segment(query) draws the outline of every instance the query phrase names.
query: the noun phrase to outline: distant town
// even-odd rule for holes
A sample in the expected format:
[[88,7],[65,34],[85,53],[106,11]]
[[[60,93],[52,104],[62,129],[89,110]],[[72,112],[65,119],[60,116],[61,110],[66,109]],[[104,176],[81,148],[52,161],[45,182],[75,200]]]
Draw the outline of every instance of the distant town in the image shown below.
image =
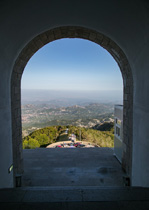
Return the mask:
[[112,103],[87,103],[83,105],[79,105],[67,106],[58,107],[57,105],[45,103],[41,104],[28,104],[22,105],[22,133],[23,137],[27,136],[29,134],[34,131],[47,126],[60,125],[65,125],[65,126],[69,125],[87,128],[92,128],[97,127],[104,123],[105,122],[113,122],[114,120],[114,114],[113,116],[114,109],[114,104]]

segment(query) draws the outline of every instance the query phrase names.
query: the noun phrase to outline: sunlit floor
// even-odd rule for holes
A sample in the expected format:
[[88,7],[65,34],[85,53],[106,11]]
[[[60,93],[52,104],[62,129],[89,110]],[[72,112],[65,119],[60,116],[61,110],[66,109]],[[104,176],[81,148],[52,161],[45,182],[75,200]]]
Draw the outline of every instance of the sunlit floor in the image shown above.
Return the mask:
[[49,149],[43,148],[31,150],[24,150],[24,173],[22,183],[23,186],[124,186],[123,181],[124,172],[122,170],[120,164],[113,154],[113,149],[107,148],[47,148]]

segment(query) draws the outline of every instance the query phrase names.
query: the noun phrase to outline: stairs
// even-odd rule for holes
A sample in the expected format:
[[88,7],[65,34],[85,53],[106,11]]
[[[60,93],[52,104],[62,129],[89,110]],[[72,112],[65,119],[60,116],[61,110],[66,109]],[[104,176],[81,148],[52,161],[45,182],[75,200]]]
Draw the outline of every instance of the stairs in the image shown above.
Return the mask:
[[106,210],[110,209],[111,210],[125,210],[123,209],[131,210],[135,209],[136,210],[149,210],[149,188],[129,187],[86,187],[76,187],[78,186],[72,187],[61,187],[29,187],[9,189],[0,189],[0,209],[4,210],[5,209],[21,210],[24,209],[38,210],[43,209],[41,210],[54,209],[64,209],[70,210],[79,209],[83,210],[84,209],[88,210],[89,209],[94,210],[99,209]]

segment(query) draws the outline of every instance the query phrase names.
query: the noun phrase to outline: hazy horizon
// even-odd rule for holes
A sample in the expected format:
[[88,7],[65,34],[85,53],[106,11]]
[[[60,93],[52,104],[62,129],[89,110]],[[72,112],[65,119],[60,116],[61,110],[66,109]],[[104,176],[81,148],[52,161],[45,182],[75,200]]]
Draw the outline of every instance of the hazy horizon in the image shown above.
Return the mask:
[[115,102],[122,103],[123,99],[123,96],[122,91],[118,90],[87,90],[76,90],[46,90],[40,89],[42,90],[32,89],[22,89],[22,96],[21,98],[22,104],[25,104],[29,102],[41,102],[60,101],[65,101],[70,102],[74,104],[77,103],[75,104],[86,102],[110,103],[109,102],[113,103]]
[[116,62],[110,54],[104,49],[98,45],[90,41],[85,40],[81,39],[62,39],[50,43],[45,46],[36,52],[33,56],[28,62],[22,77],[21,83],[22,91],[22,103],[43,102],[50,102],[51,104],[64,105],[64,106],[77,104],[81,104],[90,102],[101,103],[109,102],[116,103],[122,103],[123,93],[123,82],[121,72]]

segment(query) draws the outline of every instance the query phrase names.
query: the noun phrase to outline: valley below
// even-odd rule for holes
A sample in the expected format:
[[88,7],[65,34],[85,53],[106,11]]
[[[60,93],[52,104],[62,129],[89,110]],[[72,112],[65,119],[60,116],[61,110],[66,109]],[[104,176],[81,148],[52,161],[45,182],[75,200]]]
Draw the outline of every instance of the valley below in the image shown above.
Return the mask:
[[24,137],[28,135],[32,132],[41,128],[43,128],[49,126],[55,126],[59,125],[64,126],[74,126],[88,128],[96,128],[106,122],[113,122],[114,120],[114,104],[112,103],[86,103],[79,105],[74,105],[70,106],[66,104],[65,106],[60,106],[57,104],[41,103],[33,104],[29,103],[31,104],[23,104],[22,107],[22,136]]

